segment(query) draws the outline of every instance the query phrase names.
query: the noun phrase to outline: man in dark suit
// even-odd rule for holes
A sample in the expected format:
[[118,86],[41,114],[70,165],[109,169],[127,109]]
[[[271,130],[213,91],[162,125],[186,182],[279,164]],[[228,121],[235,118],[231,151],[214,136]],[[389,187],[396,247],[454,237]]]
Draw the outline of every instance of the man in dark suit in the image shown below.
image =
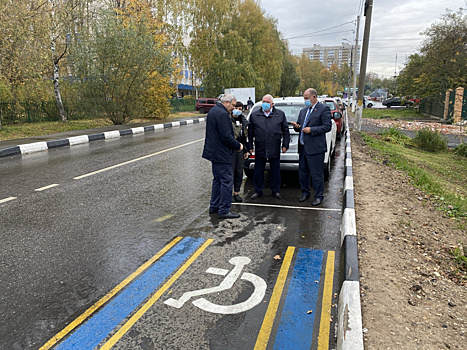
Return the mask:
[[311,197],[310,184],[310,177],[311,177],[315,198],[312,204],[313,206],[321,204],[324,198],[324,158],[327,148],[325,135],[332,127],[331,113],[330,108],[326,105],[318,102],[317,93],[315,89],[310,88],[306,90],[303,96],[305,100],[306,107],[300,111],[297,122],[293,122],[294,130],[299,132],[299,178],[302,194],[298,201],[302,202],[307,200]]
[[230,114],[235,107],[237,101],[234,95],[230,94],[225,94],[219,103],[208,112],[206,123],[206,134],[204,147],[202,157],[212,162],[213,181],[209,212],[211,214],[218,213],[218,218],[223,219],[237,218],[241,215],[230,211],[233,185],[233,174],[232,161],[234,152],[241,152],[243,149],[243,145],[235,139],[233,127],[230,118]]
[[288,124],[284,112],[274,107],[273,97],[268,94],[263,97],[262,102],[262,108],[251,114],[249,122],[248,137],[248,145],[251,154],[255,145],[255,156],[254,181],[255,192],[251,197],[252,200],[263,196],[264,179],[265,163],[269,161],[271,178],[270,185],[273,197],[280,200],[282,197],[279,191],[281,186],[280,165],[280,154],[285,152],[289,149],[290,136]]

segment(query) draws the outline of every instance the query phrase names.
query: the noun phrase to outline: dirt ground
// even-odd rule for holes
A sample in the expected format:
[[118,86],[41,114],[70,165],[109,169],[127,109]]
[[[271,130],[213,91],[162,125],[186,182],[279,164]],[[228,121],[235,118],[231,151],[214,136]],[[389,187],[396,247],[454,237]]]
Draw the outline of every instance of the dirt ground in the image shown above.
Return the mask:
[[467,247],[467,232],[458,229],[454,220],[446,217],[434,207],[434,202],[426,195],[411,185],[407,175],[385,164],[378,154],[366,145],[357,132],[351,132],[356,216],[364,341],[365,349],[467,349],[467,283],[456,271],[457,265],[449,251],[461,242]]

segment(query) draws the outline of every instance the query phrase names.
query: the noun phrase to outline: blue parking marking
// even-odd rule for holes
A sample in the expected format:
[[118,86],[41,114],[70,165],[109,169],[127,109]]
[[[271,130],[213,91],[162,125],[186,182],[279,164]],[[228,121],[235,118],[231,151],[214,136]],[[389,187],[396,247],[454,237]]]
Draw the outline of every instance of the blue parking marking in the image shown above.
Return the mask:
[[71,349],[77,349],[82,350],[89,349],[93,349],[102,341],[140,304],[189,256],[197,249],[204,239],[187,237],[180,242],[150,268],[144,274],[125,289],[78,329],[68,338],[55,348],[60,350]]
[[295,350],[310,349],[312,341],[314,323],[317,305],[317,301],[319,289],[319,283],[315,282],[320,280],[323,259],[323,251],[301,248],[298,252],[287,294],[273,348],[276,350],[293,348]]

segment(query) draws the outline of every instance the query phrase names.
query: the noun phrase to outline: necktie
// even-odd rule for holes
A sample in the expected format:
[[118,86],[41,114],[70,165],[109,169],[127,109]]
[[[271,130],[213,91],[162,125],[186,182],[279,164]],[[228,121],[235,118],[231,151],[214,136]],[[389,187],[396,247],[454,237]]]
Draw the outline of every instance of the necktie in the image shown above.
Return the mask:
[[312,111],[312,107],[310,107],[309,111],[307,113],[303,124],[301,133],[300,142],[303,146],[304,144],[303,138],[304,134],[303,129],[304,129],[309,119],[309,115],[310,116]]

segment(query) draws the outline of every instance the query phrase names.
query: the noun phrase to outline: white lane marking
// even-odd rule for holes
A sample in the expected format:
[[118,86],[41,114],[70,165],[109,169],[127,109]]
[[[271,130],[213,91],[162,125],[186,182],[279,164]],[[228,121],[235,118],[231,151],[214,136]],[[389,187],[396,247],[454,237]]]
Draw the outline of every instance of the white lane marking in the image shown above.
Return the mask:
[[0,200],[0,204],[5,203],[9,201],[11,201],[17,199],[17,197],[7,197],[9,198],[5,198]]
[[121,163],[105,168],[89,173],[72,178],[76,180],[84,178],[104,172],[113,169],[126,165],[145,159],[151,157],[168,152],[173,150],[193,144],[204,140],[204,138],[197,140],[184,144],[177,146],[161,151],[144,156]]
[[58,184],[53,184],[39,188],[35,189],[35,191],[42,191],[55,187],[60,185]]
[[[263,300],[267,286],[265,281],[260,277],[250,273],[243,273],[240,278],[251,282],[255,288],[253,293],[246,301],[232,305],[220,305],[212,303],[203,298],[196,299],[192,303],[199,308],[205,311],[222,314],[233,314],[243,312],[248,310],[259,304]],[[247,257],[234,257],[228,261],[235,266],[227,275],[228,270],[210,267],[206,272],[208,273],[226,276],[224,280],[219,285],[215,287],[192,291],[184,293],[181,298],[177,300],[172,298],[168,299],[163,303],[176,308],[180,308],[189,300],[193,297],[225,291],[232,288],[233,285],[239,277],[245,265],[249,264],[252,260]]]
[[232,203],[232,205],[240,205],[251,206],[268,207],[281,208],[290,209],[294,209],[313,210],[332,211],[336,211],[339,212],[342,210],[340,209],[325,208],[313,207],[303,207],[293,206],[273,205],[264,204],[248,203]]

